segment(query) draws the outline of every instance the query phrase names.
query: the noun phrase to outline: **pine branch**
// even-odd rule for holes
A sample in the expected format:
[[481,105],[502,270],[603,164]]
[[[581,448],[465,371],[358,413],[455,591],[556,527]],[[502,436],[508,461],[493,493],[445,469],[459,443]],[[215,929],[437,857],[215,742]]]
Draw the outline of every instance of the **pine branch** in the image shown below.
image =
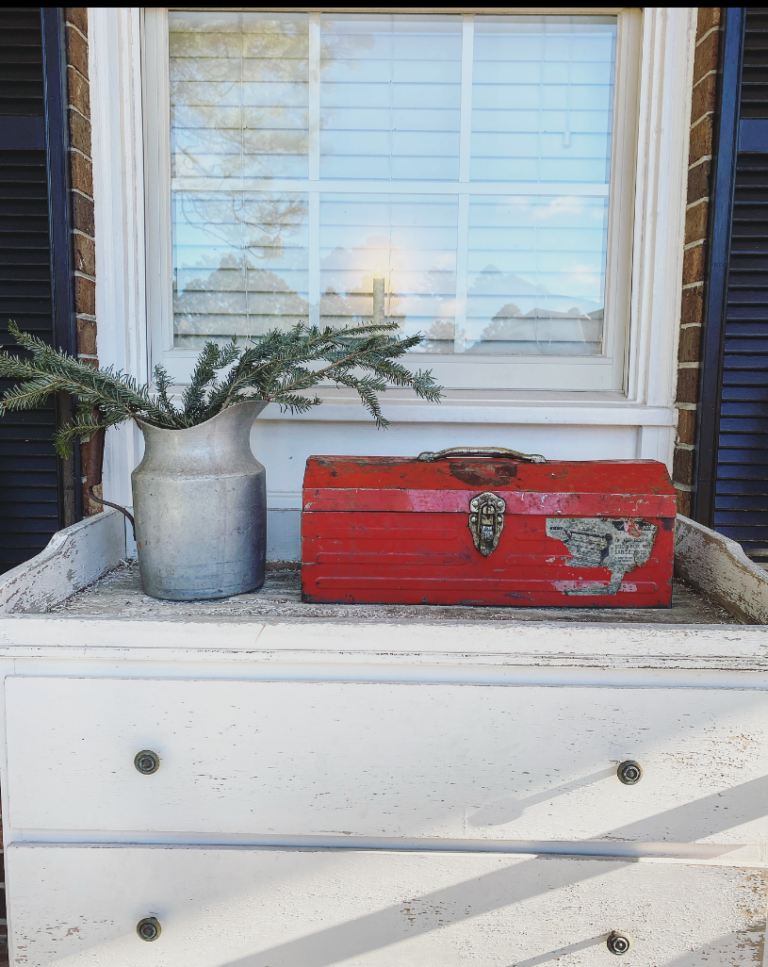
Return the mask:
[[130,375],[112,368],[96,369],[22,331],[12,322],[8,328],[28,358],[0,350],[0,376],[18,381],[0,400],[0,413],[39,407],[54,393],[68,392],[78,400],[77,416],[56,432],[56,448],[61,455],[68,454],[74,441],[86,439],[99,430],[135,417],[160,428],[179,429],[203,423],[227,408],[249,399],[273,402],[293,412],[303,412],[320,403],[320,398],[303,395],[323,382],[352,388],[379,427],[387,426],[378,397],[390,386],[409,388],[426,400],[438,402],[443,394],[429,371],[413,372],[397,360],[423,341],[421,336],[400,337],[396,322],[336,328],[297,324],[288,331],[273,329],[242,349],[235,339],[222,346],[208,341],[197,359],[189,386],[183,391],[180,409],[171,400],[172,379],[162,365],[154,368],[156,395]]
[[158,401],[162,408],[168,413],[178,417],[178,411],[170,399],[168,392],[172,384],[171,379],[165,368],[158,364],[154,369],[155,381],[158,391]]

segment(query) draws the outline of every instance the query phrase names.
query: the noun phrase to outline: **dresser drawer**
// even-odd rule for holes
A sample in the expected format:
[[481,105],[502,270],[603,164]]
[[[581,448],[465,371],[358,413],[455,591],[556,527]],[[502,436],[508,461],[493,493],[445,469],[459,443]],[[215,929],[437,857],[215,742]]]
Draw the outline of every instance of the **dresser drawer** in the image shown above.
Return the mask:
[[[192,848],[11,846],[7,856],[12,944],[25,967],[64,963],[69,967],[322,967],[339,964],[349,967],[448,967],[558,964],[564,967],[608,967],[617,962],[607,948],[607,937],[616,930],[631,939],[630,967],[723,967],[761,965],[768,887],[766,871],[688,865],[524,855],[367,852],[352,850],[301,851]],[[151,943],[138,938],[137,924],[154,917],[161,931]]]
[[[566,687],[51,678],[20,677],[7,679],[8,774],[9,825],[18,828],[291,836],[436,837],[469,840],[565,840],[606,837],[631,841],[754,843],[768,841],[768,697],[763,691]],[[639,783],[626,786],[616,775],[623,760],[636,760],[643,770]],[[150,774],[138,773],[133,760],[142,749],[157,753],[160,768]]]

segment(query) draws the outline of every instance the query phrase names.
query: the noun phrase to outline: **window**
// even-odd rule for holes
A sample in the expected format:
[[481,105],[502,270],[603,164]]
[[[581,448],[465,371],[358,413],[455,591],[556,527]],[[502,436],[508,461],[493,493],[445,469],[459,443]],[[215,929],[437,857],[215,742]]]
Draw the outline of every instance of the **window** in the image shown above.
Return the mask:
[[384,278],[384,313],[406,333],[423,332],[427,338],[412,362],[430,366],[446,387],[496,389],[621,390],[629,312],[639,16],[631,11],[612,16],[542,16],[147,10],[147,154],[150,291],[153,358],[181,378],[205,339],[248,338],[300,320],[335,325],[372,318],[374,277]]

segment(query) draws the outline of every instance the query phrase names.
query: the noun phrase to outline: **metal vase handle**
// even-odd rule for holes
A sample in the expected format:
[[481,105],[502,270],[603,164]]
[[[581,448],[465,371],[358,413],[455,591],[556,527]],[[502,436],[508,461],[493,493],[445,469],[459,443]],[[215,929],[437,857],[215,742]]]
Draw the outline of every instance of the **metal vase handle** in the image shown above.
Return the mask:
[[547,462],[545,457],[539,454],[527,454],[511,449],[487,447],[454,447],[435,452],[426,451],[419,454],[417,460],[421,462],[430,462],[449,457],[468,457],[507,458],[527,462],[539,464]]

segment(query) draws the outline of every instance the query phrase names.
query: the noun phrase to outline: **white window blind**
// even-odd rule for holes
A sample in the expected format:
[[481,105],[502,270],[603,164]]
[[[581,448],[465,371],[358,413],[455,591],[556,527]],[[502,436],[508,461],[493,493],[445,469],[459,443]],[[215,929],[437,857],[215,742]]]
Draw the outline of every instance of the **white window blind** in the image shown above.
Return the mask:
[[[459,376],[458,361],[505,364],[518,384],[544,388],[536,359],[558,358],[571,367],[620,353],[623,335],[606,342],[606,297],[610,302],[611,237],[621,235],[625,262],[631,233],[625,161],[622,207],[610,207],[617,193],[614,126],[619,31],[616,16],[407,15],[173,10],[167,16],[172,300],[165,351],[194,352],[208,339],[247,338],[301,321],[335,325],[371,319],[374,275],[385,276],[386,314],[408,332],[427,336],[419,351],[451,364],[455,385],[484,385],[483,378]],[[614,311],[616,333],[629,325],[625,304]],[[497,365],[486,370],[492,385],[508,385]],[[591,377],[577,377],[573,388],[588,387]],[[620,209],[624,227],[609,229]]]

